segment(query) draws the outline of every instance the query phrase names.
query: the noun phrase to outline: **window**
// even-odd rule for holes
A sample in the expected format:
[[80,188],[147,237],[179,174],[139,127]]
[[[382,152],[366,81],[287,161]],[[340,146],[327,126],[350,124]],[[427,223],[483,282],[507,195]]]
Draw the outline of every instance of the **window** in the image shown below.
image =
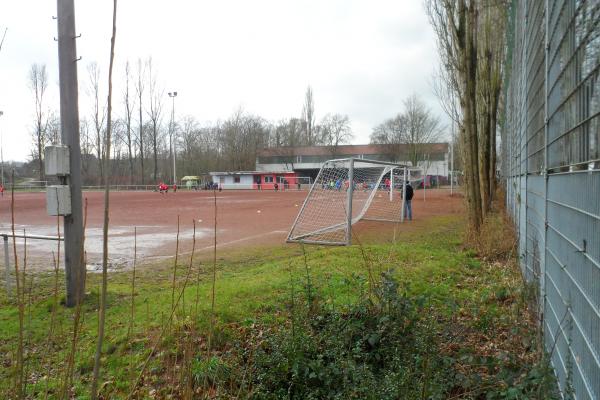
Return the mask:
[[240,176],[234,176],[234,183],[240,183]]
[[273,176],[265,176],[264,178],[264,182],[267,183],[273,183]]

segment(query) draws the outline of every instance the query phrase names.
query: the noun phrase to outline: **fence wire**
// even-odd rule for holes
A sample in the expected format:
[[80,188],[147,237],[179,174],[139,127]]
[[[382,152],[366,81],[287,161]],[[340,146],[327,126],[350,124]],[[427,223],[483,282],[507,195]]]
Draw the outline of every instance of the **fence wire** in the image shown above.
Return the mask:
[[502,172],[506,183],[507,205],[518,231],[521,266],[524,277],[537,291],[540,320],[544,335],[545,347],[550,354],[563,398],[600,399],[600,74],[600,2],[568,0],[529,0],[512,2],[506,77],[507,85],[505,115],[502,133]]

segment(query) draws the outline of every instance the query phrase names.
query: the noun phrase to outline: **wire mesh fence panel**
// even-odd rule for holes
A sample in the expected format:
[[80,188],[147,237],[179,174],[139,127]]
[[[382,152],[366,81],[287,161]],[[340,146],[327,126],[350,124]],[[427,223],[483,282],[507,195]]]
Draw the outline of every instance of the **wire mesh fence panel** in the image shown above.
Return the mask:
[[288,237],[288,241],[302,241],[308,243],[314,243],[338,245],[350,244],[350,226],[368,215],[385,218],[398,218],[400,208],[398,195],[390,201],[390,192],[392,176],[390,172],[398,165],[373,162],[362,160],[343,159],[327,161],[321,169],[292,227]]
[[539,314],[546,348],[549,352],[563,397],[583,399],[600,399],[600,200],[600,3],[594,1],[558,0],[521,2],[514,0],[511,7],[504,127],[502,131],[502,148],[501,167],[506,184],[507,208],[515,223],[519,238],[520,261],[524,277],[535,289]]

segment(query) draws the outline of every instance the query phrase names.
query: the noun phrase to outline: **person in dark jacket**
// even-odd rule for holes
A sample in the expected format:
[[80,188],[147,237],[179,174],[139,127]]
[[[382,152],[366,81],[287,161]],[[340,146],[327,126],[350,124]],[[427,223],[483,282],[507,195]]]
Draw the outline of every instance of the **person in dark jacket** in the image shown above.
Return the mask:
[[404,211],[404,217],[408,219],[408,220],[412,220],[412,200],[414,193],[413,189],[410,183],[411,182],[407,182],[405,190],[406,191],[405,196],[406,196],[405,200]]

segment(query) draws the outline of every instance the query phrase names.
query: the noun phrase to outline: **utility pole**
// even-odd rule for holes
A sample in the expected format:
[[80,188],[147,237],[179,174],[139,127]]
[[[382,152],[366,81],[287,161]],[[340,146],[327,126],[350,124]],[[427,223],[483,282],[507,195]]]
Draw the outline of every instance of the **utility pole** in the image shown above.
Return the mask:
[[[0,133],[0,147],[1,167],[1,183],[3,188],[5,184],[4,175],[4,169],[3,152],[3,148],[1,132]],[[6,36],[7,30],[9,28],[5,28],[4,33],[0,42],[0,51],[1,51]],[[3,111],[0,111],[0,117],[3,116]]]
[[[1,184],[3,188],[5,186],[4,173],[4,167],[3,152],[3,148],[2,131],[0,131],[0,158],[1,166],[0,164]],[[0,111],[0,117],[3,116],[3,111]]]
[[69,147],[70,151],[69,164],[70,174],[64,178],[66,184],[70,186],[71,208],[71,214],[64,216],[64,242],[66,287],[67,291],[66,305],[71,308],[83,300],[85,285],[85,269],[83,253],[83,229],[81,179],[81,159],[78,106],[78,87],[76,41],[74,0],[57,0],[58,52],[59,68],[60,104],[61,138],[63,144]]
[[173,153],[173,184],[175,185],[177,184],[176,163],[175,139],[174,122],[174,105],[175,97],[177,96],[177,92],[175,91],[173,92],[169,92],[168,94],[172,99],[172,105],[171,122],[170,126],[171,134],[171,145]]

